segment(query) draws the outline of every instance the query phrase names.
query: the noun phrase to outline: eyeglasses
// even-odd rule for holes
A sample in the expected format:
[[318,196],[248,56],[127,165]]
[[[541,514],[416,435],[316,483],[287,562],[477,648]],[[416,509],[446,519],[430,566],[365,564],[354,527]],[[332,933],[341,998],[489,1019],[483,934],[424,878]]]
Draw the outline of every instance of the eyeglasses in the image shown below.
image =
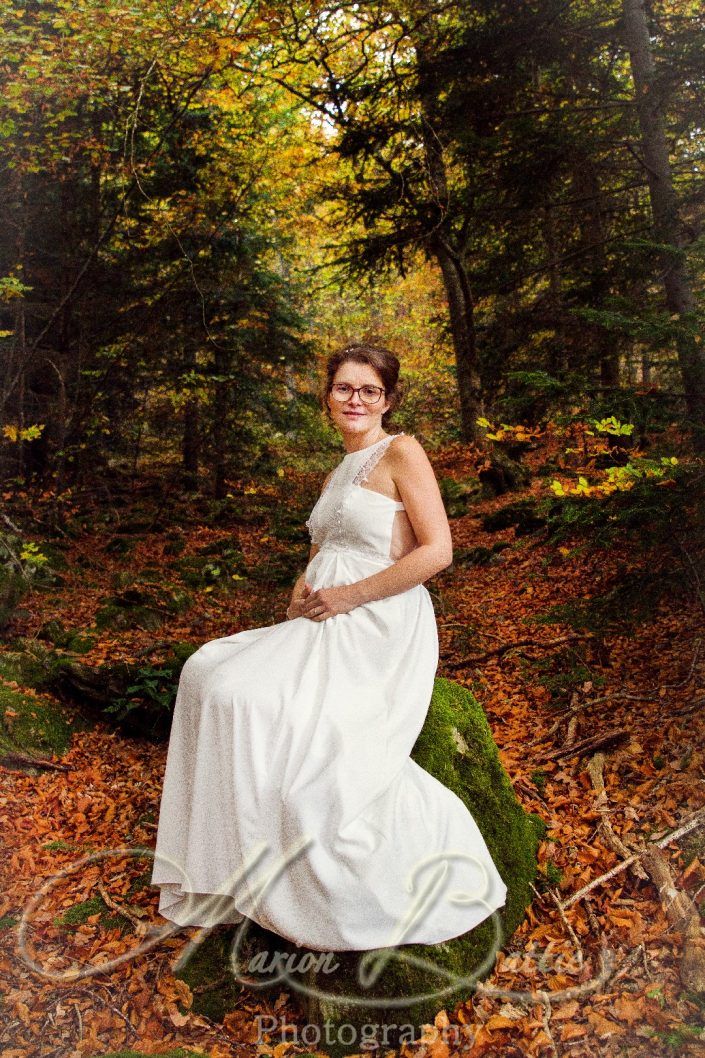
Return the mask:
[[346,383],[339,383],[333,385],[331,389],[332,396],[339,402],[344,402],[350,399],[354,393],[359,393],[361,401],[367,405],[372,405],[378,403],[383,394],[386,392],[383,388],[372,385],[365,385],[358,388]]

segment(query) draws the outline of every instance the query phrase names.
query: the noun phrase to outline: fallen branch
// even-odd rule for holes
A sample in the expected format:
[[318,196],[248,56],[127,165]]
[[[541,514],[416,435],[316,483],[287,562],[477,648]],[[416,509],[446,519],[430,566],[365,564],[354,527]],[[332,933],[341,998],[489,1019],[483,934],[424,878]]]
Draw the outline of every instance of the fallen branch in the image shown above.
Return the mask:
[[[566,909],[585,897],[594,889],[605,883],[631,866],[639,857],[641,853],[634,853],[603,874],[596,878],[572,895],[561,904]],[[651,839],[648,844],[660,848],[664,848],[673,841],[678,840],[686,834],[700,826],[705,825],[705,807],[696,813],[691,819],[667,835],[659,839]]]
[[139,918],[135,913],[125,906],[120,904],[112,898],[105,888],[102,882],[98,882],[97,887],[101,897],[105,903],[109,908],[127,919],[134,925],[138,935],[144,935],[148,927],[148,923]]
[[[631,851],[622,841],[613,829],[609,815],[608,802],[603,773],[606,756],[601,752],[597,752],[592,758],[588,764],[587,770],[597,795],[595,805],[601,816],[601,828],[606,841],[610,848],[621,858],[626,858],[631,855]],[[637,859],[632,866],[638,877],[642,880],[648,879],[648,875]]]
[[[569,723],[581,712],[591,707],[610,701],[620,700],[627,701],[652,702],[659,699],[663,689],[670,690],[678,690],[685,686],[692,680],[701,644],[701,640],[697,638],[689,672],[679,683],[660,685],[643,694],[638,694],[621,690],[615,691],[582,701],[575,701],[578,697],[577,692],[572,695],[568,711],[557,718],[547,730],[535,738],[525,744],[525,748],[530,748],[542,742],[549,741],[564,725],[568,716]],[[693,711],[703,703],[705,699],[698,699],[679,709],[671,710],[670,715],[675,716],[686,715]]]
[[642,851],[641,858],[658,893],[669,921],[674,928],[684,932],[684,948],[680,968],[681,981],[686,988],[694,992],[705,993],[705,933],[702,928],[699,911],[687,893],[677,888],[669,863],[659,848],[651,846]]
[[545,755],[547,760],[557,760],[563,757],[581,754],[621,740],[628,736],[629,732],[623,728],[617,728],[603,734],[587,737],[563,746]]
[[576,633],[560,637],[551,641],[543,642],[534,638],[505,643],[482,654],[454,662],[446,662],[446,667],[451,670],[455,670],[468,667],[486,660],[492,657],[500,656],[509,651],[523,647],[531,647],[545,649],[556,647],[571,642],[594,638],[590,633],[580,634]]
[[67,772],[71,770],[70,766],[58,763],[47,758],[36,757],[16,751],[10,751],[0,756],[0,764],[5,765],[30,765],[34,767],[52,770]]
[[[673,877],[669,863],[658,845],[652,842],[647,844],[634,856],[628,856],[622,862],[628,864],[639,878],[644,879],[648,877],[657,889],[661,903],[670,924],[676,929],[684,932],[684,945],[680,968],[680,976],[684,987],[694,992],[705,993],[705,933],[702,928],[699,910],[688,894],[678,888]],[[587,770],[597,795],[596,805],[602,817],[601,825],[609,846],[621,856],[629,851],[613,830],[607,815],[607,796],[603,778],[604,754],[598,753],[590,762]],[[673,839],[673,834],[665,843]],[[702,815],[705,822],[705,810]]]

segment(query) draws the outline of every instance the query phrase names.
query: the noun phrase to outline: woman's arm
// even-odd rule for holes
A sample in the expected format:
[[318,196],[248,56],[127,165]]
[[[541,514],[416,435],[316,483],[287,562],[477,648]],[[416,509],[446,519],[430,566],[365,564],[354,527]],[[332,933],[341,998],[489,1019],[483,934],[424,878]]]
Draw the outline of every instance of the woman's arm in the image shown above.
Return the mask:
[[[289,604],[286,611],[286,616],[289,620],[301,615],[300,604],[307,596],[308,592],[306,582],[306,570],[299,577],[295,583]],[[310,563],[319,550],[319,545],[312,543],[310,547],[309,558],[308,562]],[[321,494],[325,489],[332,475],[332,471],[326,476],[321,490]]]
[[[421,583],[451,564],[453,557],[452,538],[445,509],[434,471],[422,446],[414,437],[404,435],[388,448],[390,472],[400,494],[418,543],[416,548],[387,568],[352,584],[329,588],[322,588],[310,594],[302,605],[302,615],[318,620],[348,611],[356,606],[402,592]],[[322,614],[309,613],[322,607],[326,607]]]
[[[301,615],[300,603],[308,596],[308,586],[306,583],[306,570],[299,577],[295,583],[289,604],[286,611],[286,617],[289,620]],[[320,548],[315,544],[311,544],[309,556],[309,564]]]

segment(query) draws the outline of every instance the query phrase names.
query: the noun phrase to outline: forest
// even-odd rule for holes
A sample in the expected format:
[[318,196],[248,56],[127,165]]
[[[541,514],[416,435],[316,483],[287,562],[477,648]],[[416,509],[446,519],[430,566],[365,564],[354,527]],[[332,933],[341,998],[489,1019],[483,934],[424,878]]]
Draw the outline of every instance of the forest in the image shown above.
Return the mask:
[[[388,1051],[304,1034],[333,1005],[272,972],[255,986],[228,972],[233,926],[163,932],[150,875],[174,700],[182,666],[203,642],[286,621],[287,601],[310,556],[306,519],[344,448],[320,401],[327,357],[352,342],[376,343],[400,358],[403,398],[389,428],[420,440],[433,466],[453,537],[453,563],[429,580],[441,651],[430,712],[411,756],[470,806],[493,853],[511,832],[513,899],[502,920],[505,935],[479,981],[441,988],[491,945],[483,924],[467,942],[410,947],[436,969],[387,969],[382,1019],[393,991],[436,988],[409,1016],[421,1035],[391,1043],[400,1058],[695,1057],[705,1040],[705,641],[705,9],[689,0],[5,0],[0,49],[0,812],[4,846],[0,916],[0,1037],[4,1058],[329,1056]],[[273,940],[263,927],[246,940],[251,955]],[[342,972],[333,984],[337,1003],[351,984]]]

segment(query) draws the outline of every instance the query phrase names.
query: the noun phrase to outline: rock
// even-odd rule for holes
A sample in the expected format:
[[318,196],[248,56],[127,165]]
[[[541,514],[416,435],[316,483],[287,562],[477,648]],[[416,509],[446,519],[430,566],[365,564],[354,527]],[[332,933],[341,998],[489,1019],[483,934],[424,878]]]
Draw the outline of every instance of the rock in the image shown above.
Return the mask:
[[113,725],[128,736],[145,737],[154,741],[162,741],[168,738],[171,725],[172,711],[181,668],[188,655],[198,648],[194,644],[174,644],[170,652],[156,664],[119,662],[109,663],[96,667],[80,663],[70,656],[56,658],[43,684],[63,700],[100,713],[100,718]]
[[484,517],[482,523],[482,528],[490,532],[504,529],[514,526],[516,535],[528,534],[547,525],[547,517],[540,513],[534,501],[530,500],[521,500],[505,506]]
[[[308,1028],[307,1049],[335,1055],[359,1053],[361,1038],[369,1039],[372,1025],[387,1026],[387,1045],[393,1047],[411,1039],[412,1029],[418,1039],[423,1023],[433,1023],[436,1013],[472,995],[475,980],[482,980],[493,968],[495,951],[504,946],[524,919],[537,871],[537,848],[546,828],[540,817],[523,811],[501,762],[483,709],[468,690],[447,679],[437,678],[428,716],[411,754],[415,761],[463,800],[473,814],[508,889],[507,904],[495,916],[500,933],[496,940],[493,915],[467,934],[438,945],[403,945],[396,949],[376,949],[379,954],[393,955],[372,986],[377,1000],[370,1006],[356,1005],[355,1000],[369,1000],[371,993],[358,983],[358,970],[363,959],[368,962],[370,955],[363,952],[335,952],[335,960],[321,966],[321,953],[294,944],[249,924],[246,938],[275,952],[296,953],[298,967],[309,952],[309,970],[295,970],[275,987],[289,991],[304,1011]],[[195,996],[194,1010],[207,1002],[207,993]],[[425,997],[406,1002],[410,996]]]
[[192,600],[186,592],[177,588],[171,590],[146,588],[133,585],[112,596],[106,597],[95,616],[95,628],[117,630],[139,628],[154,631],[161,626],[168,616],[181,612],[190,606]]
[[[445,975],[486,977],[494,963],[494,951],[505,945],[523,919],[532,898],[531,884],[537,875],[536,853],[546,826],[538,816],[528,814],[520,807],[509,779],[500,762],[498,752],[482,708],[470,692],[453,681],[438,678],[427,719],[412,752],[412,759],[460,797],[474,816],[508,889],[507,904],[497,915],[502,930],[496,942],[492,916],[469,933],[439,945],[404,945],[397,951],[426,960],[438,967],[438,971],[403,961],[390,960],[374,985],[374,995],[383,995],[389,1001],[436,991],[436,995],[400,1007],[382,1001],[370,1008],[347,1004],[344,997],[363,998],[366,991],[358,984],[357,973],[362,953],[335,953],[342,968],[333,974],[309,974],[308,986],[326,991],[330,998],[302,997],[308,1019],[321,1026],[326,1020],[337,1026],[347,1022],[359,1028],[365,1024],[412,1025],[420,1031],[423,1023],[432,1023],[439,1009],[448,1009],[472,993],[472,981],[467,981],[454,991],[442,991],[449,983]],[[350,1048],[339,1046],[337,1041],[329,1053],[350,1053]]]
[[453,564],[465,567],[469,567],[489,564],[495,560],[501,551],[510,546],[508,542],[504,541],[498,541],[490,548],[479,546],[468,548],[454,548]]
[[17,607],[21,600],[27,593],[29,586],[25,578],[19,572],[0,566],[0,629],[6,628],[16,613]]
[[494,448],[490,456],[490,465],[478,470],[478,477],[486,493],[500,495],[516,487],[528,484],[530,477],[530,470],[498,448]]
[[448,518],[461,517],[467,513],[469,506],[473,499],[478,497],[480,490],[478,479],[459,480],[446,476],[439,478],[439,486]]
[[31,757],[48,758],[55,754],[60,756],[69,747],[72,730],[72,717],[67,709],[43,696],[29,694],[4,684],[0,684],[0,757],[6,765],[8,760],[11,767],[14,754],[26,755],[25,767]]

